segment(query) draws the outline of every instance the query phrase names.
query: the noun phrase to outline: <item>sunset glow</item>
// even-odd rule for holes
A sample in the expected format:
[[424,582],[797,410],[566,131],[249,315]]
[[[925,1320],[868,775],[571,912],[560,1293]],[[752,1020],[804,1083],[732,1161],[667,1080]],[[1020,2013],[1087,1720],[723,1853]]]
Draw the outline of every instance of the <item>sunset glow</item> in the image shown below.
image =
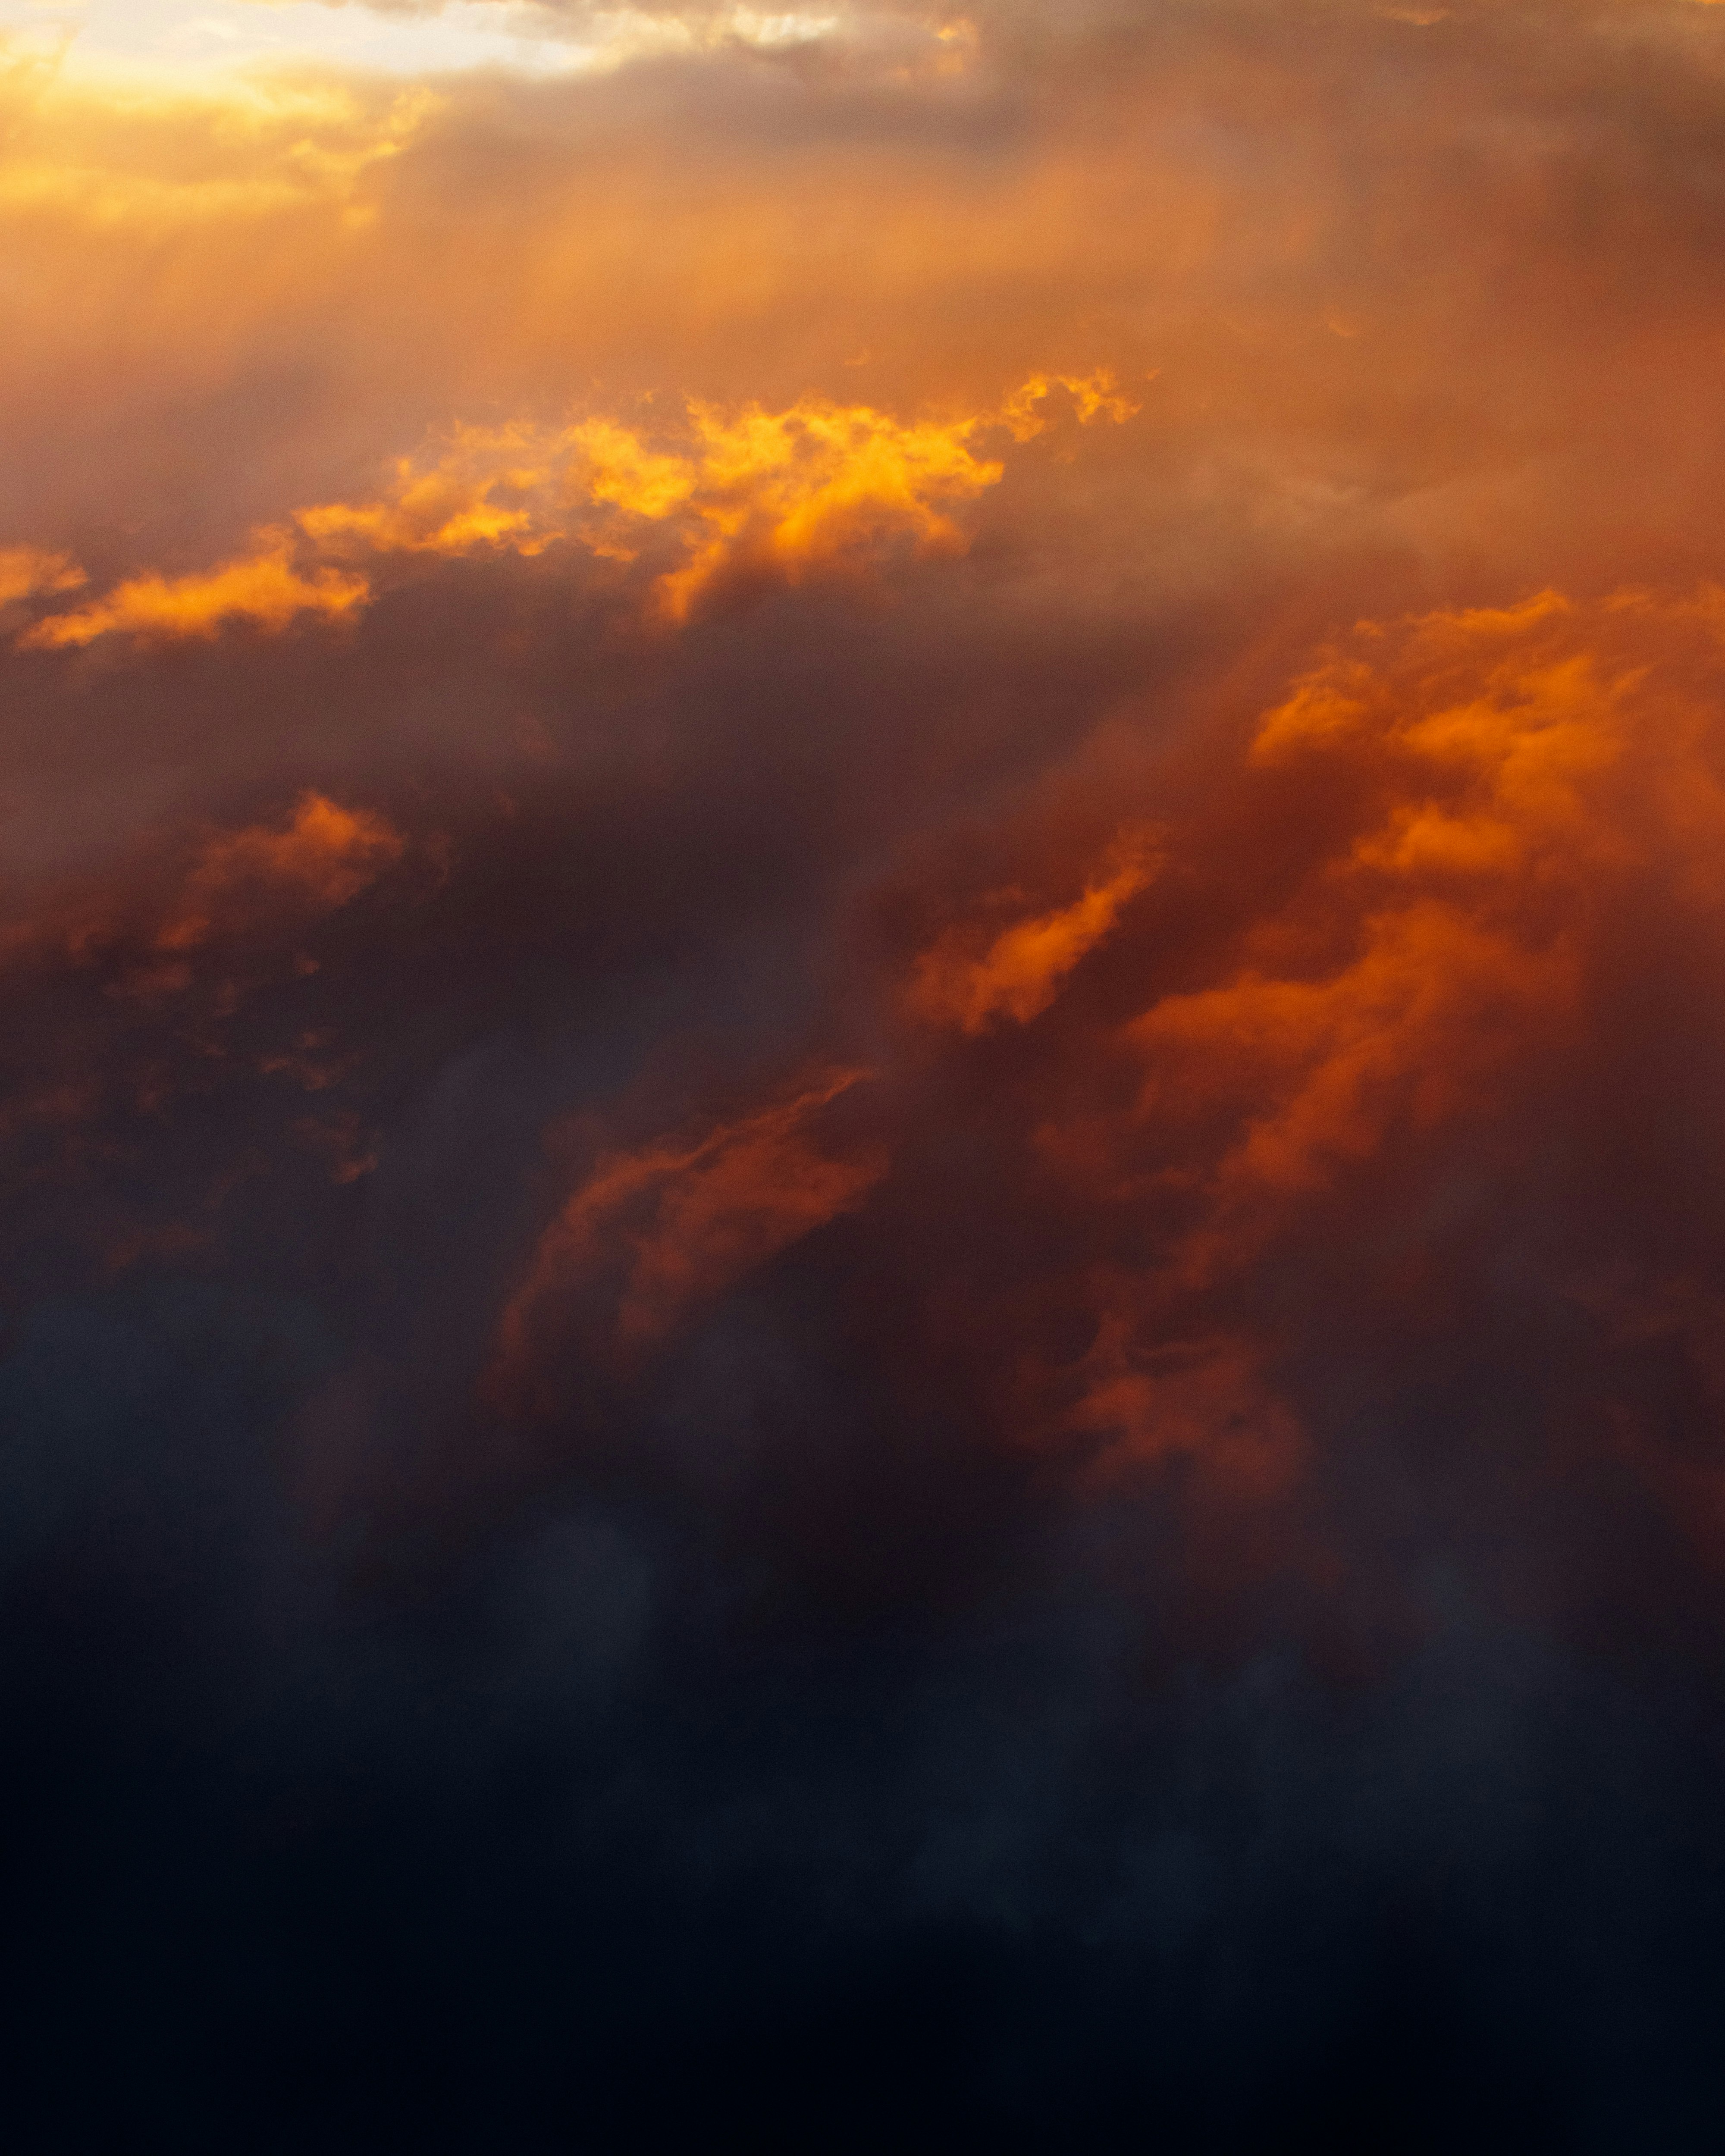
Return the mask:
[[0,1571],[18,1815],[10,2144],[39,2148],[653,2156],[660,2148],[1271,2156],[1282,2148],[1693,2156],[1717,2143],[1725,1542],[1725,8],[1702,0],[1016,0],[776,9],[660,0],[0,0],[0,680],[3,1048]]

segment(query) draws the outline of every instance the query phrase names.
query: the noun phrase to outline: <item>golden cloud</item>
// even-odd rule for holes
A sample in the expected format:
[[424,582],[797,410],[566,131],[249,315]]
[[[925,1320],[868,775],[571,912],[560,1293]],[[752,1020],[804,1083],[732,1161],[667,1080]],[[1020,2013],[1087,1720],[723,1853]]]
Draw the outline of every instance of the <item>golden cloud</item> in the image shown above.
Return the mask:
[[307,613],[336,620],[352,617],[368,599],[371,589],[363,578],[327,569],[302,575],[293,564],[290,541],[283,535],[265,535],[259,550],[207,572],[172,578],[151,574],[126,580],[100,600],[72,612],[47,615],[18,639],[21,648],[46,649],[83,647],[110,634],[123,634],[143,639],[210,639],[230,623],[241,620],[266,632],[278,632]]
[[[630,531],[644,524],[670,526],[686,558],[654,579],[649,609],[669,624],[685,622],[710,591],[737,575],[794,584],[819,572],[856,571],[895,540],[922,552],[963,552],[967,541],[951,511],[999,482],[1005,467],[973,448],[977,436],[1003,428],[1025,441],[1048,424],[1035,409],[1054,385],[1038,376],[996,409],[946,420],[900,418],[864,404],[841,405],[809,396],[776,413],[753,403],[729,410],[691,400],[681,432],[654,438],[606,417],[583,419],[559,430],[458,428],[434,465],[399,461],[388,491],[371,501],[321,503],[294,511],[291,526],[265,527],[254,535],[254,551],[208,571],[170,578],[153,572],[127,578],[101,599],[40,619],[18,639],[23,649],[80,648],[116,633],[146,639],[212,637],[233,621],[276,633],[305,614],[336,621],[354,618],[374,595],[367,577],[332,564],[403,553],[459,557],[490,550],[531,557],[567,538],[611,559],[633,560]],[[1135,412],[1104,374],[1067,380],[1081,424],[1101,416],[1122,423]]]

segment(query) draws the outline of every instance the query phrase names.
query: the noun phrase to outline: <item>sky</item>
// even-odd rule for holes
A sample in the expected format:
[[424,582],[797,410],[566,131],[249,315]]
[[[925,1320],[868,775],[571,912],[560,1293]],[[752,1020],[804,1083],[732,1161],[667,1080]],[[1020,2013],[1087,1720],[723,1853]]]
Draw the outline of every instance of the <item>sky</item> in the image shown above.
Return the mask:
[[819,39],[837,27],[837,15],[742,8],[725,11],[714,24],[649,9],[573,10],[546,0],[449,0],[445,6],[370,7],[360,0],[0,0],[0,29],[17,51],[52,55],[64,74],[74,79],[211,88],[249,70],[295,65],[383,73],[411,78],[485,69],[527,74],[603,70],[645,54],[685,51],[707,43],[716,26],[733,41],[770,48]]
[[1698,0],[1004,0],[825,8],[0,3],[0,1683],[8,1746],[6,2081],[16,2147],[428,2156],[965,2148],[1681,2156],[1714,2147],[1725,1894],[1725,10]]

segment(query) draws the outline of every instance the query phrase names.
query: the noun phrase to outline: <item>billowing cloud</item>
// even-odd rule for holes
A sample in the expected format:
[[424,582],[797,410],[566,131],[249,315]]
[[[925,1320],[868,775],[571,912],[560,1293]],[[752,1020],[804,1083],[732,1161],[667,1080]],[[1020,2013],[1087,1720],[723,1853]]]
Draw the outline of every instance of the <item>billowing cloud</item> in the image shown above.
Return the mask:
[[1719,556],[1725,10],[1674,0],[835,8],[830,13],[472,5],[245,10],[277,64],[217,64],[223,7],[144,62],[98,8],[64,58],[14,37],[0,85],[8,459],[0,489],[0,1569],[16,1830],[13,2138],[56,2147],[771,2148],[1353,2146],[1700,2149],[1717,2136],[1717,1710],[1725,1690],[1725,612]]
[[[1014,393],[999,413],[905,423],[864,405],[840,407],[809,398],[783,413],[691,404],[684,443],[658,448],[611,418],[586,418],[543,439],[525,428],[457,429],[453,444],[429,470],[403,459],[387,495],[372,501],[324,503],[295,511],[292,526],[255,532],[253,552],[203,573],[131,577],[100,599],[40,619],[19,639],[23,649],[80,648],[116,632],[141,638],[208,637],[236,620],[276,631],[308,613],[337,621],[355,614],[372,596],[365,577],[317,562],[398,552],[459,556],[498,547],[529,557],[570,536],[604,558],[636,559],[628,538],[639,524],[674,522],[688,558],[655,579],[650,607],[669,622],[682,622],[710,589],[744,580],[795,583],[811,572],[861,567],[878,547],[901,532],[919,550],[964,551],[966,537],[947,510],[1000,481],[1003,465],[978,457],[970,443],[983,429],[1004,428],[1021,441],[1043,431],[1049,382],[1039,376]],[[8,556],[19,595],[75,589],[84,580],[62,557],[21,548]],[[1122,423],[1134,413],[1104,372],[1065,382],[1082,424],[1104,414]]]

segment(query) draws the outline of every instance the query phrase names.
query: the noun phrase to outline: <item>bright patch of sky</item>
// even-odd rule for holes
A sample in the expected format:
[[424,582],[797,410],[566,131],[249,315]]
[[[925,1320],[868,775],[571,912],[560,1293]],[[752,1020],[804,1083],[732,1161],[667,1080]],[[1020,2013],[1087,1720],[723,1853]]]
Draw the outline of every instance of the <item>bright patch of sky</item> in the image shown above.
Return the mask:
[[497,67],[536,74],[571,72],[606,66],[639,53],[695,49],[722,34],[765,45],[800,43],[834,28],[835,16],[736,8],[699,28],[624,8],[576,19],[529,0],[451,0],[435,13],[410,13],[303,0],[0,0],[0,56],[6,51],[57,54],[69,74],[202,76],[272,64],[315,63],[411,76]]

